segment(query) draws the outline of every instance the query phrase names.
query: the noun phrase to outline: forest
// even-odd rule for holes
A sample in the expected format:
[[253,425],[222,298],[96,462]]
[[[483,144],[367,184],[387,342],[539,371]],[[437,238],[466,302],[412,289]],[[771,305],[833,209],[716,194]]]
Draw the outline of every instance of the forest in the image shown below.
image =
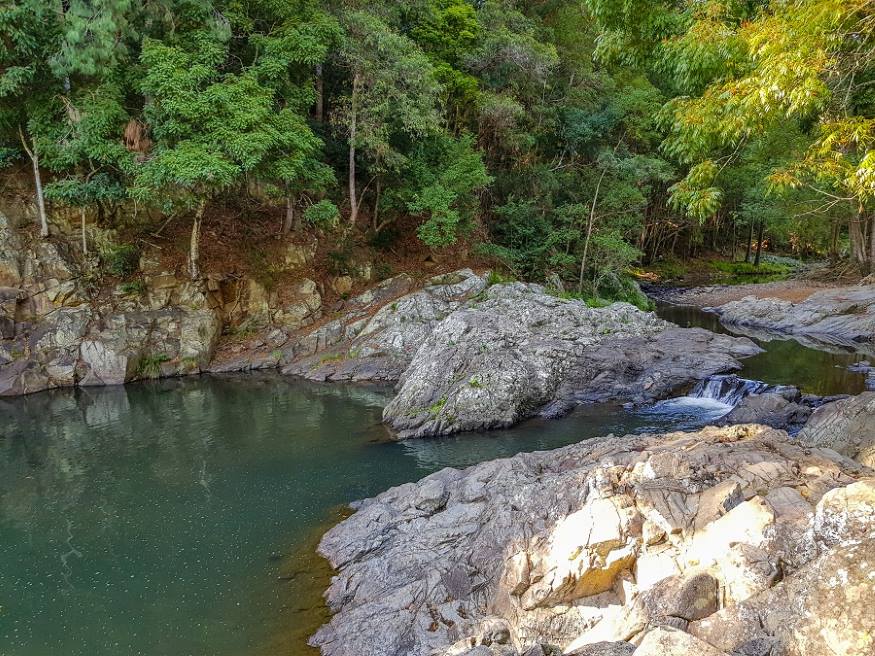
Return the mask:
[[0,171],[28,179],[41,235],[48,236],[54,216],[74,217],[84,251],[105,249],[143,231],[156,232],[169,222],[186,225],[189,275],[200,278],[204,225],[214,221],[269,214],[281,234],[311,230],[339,251],[352,241],[380,250],[416,243],[433,252],[458,248],[498,263],[512,276],[533,280],[562,280],[573,293],[621,299],[628,291],[623,274],[632,267],[714,253],[759,264],[761,250],[851,263],[863,274],[875,265],[875,13],[872,0],[377,0],[15,0],[0,9]]

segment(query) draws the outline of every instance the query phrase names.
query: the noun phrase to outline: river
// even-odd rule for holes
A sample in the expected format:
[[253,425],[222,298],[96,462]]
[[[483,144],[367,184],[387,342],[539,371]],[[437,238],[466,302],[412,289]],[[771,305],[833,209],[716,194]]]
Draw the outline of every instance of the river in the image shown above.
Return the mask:
[[[328,572],[313,553],[319,534],[338,517],[345,504],[450,465],[458,467],[523,451],[556,447],[598,435],[698,427],[727,410],[709,399],[631,410],[612,405],[581,408],[567,418],[552,422],[534,420],[509,430],[399,443],[389,441],[379,417],[391,390],[368,386],[310,384],[270,374],[166,380],[121,387],[55,391],[0,401],[0,651],[3,656],[130,656],[231,656],[306,653],[305,640],[327,613],[318,600]],[[861,354],[808,348],[794,341],[760,341],[766,352],[745,362],[743,375],[776,384],[792,383],[819,395],[863,390],[863,376],[846,370]],[[660,313],[679,323],[723,330],[709,314],[666,307]]]

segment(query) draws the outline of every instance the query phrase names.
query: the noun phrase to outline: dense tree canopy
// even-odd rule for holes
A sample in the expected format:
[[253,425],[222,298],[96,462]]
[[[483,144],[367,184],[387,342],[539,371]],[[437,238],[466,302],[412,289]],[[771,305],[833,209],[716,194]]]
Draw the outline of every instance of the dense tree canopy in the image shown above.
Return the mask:
[[868,269],[875,260],[875,77],[873,67],[875,12],[870,0],[428,0],[361,2],[354,0],[14,0],[0,9],[0,163],[27,162],[46,236],[56,208],[75,209],[91,223],[112,229],[140,221],[192,220],[190,274],[199,277],[200,226],[214,208],[240,202],[242,196],[283,213],[283,231],[301,230],[305,219],[339,239],[359,238],[383,245],[410,229],[427,248],[442,249],[464,241],[519,276],[563,281],[578,292],[620,298],[627,292],[622,273],[636,262],[693,255],[708,249],[729,252],[765,241],[800,254],[846,254]]

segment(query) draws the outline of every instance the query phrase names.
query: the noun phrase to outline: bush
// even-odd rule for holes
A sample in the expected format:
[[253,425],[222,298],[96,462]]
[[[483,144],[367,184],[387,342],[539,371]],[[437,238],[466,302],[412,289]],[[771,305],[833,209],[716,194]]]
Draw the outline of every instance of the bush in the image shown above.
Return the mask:
[[336,205],[331,201],[326,199],[318,202],[310,206],[304,211],[303,215],[306,221],[316,227],[324,229],[331,229],[337,226],[340,218],[340,212]]
[[767,262],[763,262],[758,266],[748,262],[734,262],[716,261],[711,263],[712,268],[723,273],[734,275],[778,275],[791,273],[796,267],[781,263]]

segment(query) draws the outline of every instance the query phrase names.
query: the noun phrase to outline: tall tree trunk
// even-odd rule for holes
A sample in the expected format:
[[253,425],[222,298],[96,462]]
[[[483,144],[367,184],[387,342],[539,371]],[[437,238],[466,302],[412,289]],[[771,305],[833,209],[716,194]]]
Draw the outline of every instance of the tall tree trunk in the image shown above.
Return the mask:
[[86,211],[84,207],[81,207],[80,210],[81,232],[81,242],[83,254],[86,255],[88,254],[87,238],[86,233]]
[[19,134],[23,148],[31,160],[32,164],[35,186],[40,224],[40,236],[46,239],[49,235],[49,230],[45,206],[45,202],[43,188],[39,166],[39,159],[36,150],[36,146],[32,150],[28,145],[23,130],[19,124]]
[[206,200],[202,200],[199,204],[193,220],[190,247],[189,270],[190,276],[193,281],[199,280],[201,276],[199,265],[199,244],[202,220],[206,204]]
[[356,180],[356,168],[355,163],[357,128],[357,92],[360,78],[357,72],[353,79],[353,85],[351,101],[350,116],[349,153],[349,199],[351,208],[349,222],[350,226],[355,226],[357,220],[359,204],[357,199]]
[[764,221],[761,219],[759,222],[758,230],[757,245],[754,266],[758,267],[760,263],[764,232]]
[[323,68],[321,64],[316,65],[315,88],[316,95],[315,108],[315,120],[321,124],[324,120],[324,89]]
[[875,272],[875,214],[874,212],[870,218],[870,223],[869,238],[870,236],[869,253],[868,270],[870,273]]
[[590,241],[595,219],[595,213],[601,184],[606,173],[607,169],[603,169],[596,187],[591,209],[588,220],[583,252],[582,256],[579,276],[578,293],[582,295],[583,289],[583,285]]
[[381,182],[378,178],[376,181],[375,195],[374,208],[372,214],[372,224],[373,230],[376,234],[380,231],[379,216],[379,206],[381,191]]
[[829,260],[834,263],[838,260],[838,248],[837,248],[839,232],[839,221],[832,221],[829,251]]
[[736,223],[733,217],[732,224],[731,249],[731,261],[735,262],[736,258],[737,244],[737,228]]
[[745,258],[745,263],[750,263],[751,256],[751,252],[753,237],[753,222],[749,220],[749,226]]

